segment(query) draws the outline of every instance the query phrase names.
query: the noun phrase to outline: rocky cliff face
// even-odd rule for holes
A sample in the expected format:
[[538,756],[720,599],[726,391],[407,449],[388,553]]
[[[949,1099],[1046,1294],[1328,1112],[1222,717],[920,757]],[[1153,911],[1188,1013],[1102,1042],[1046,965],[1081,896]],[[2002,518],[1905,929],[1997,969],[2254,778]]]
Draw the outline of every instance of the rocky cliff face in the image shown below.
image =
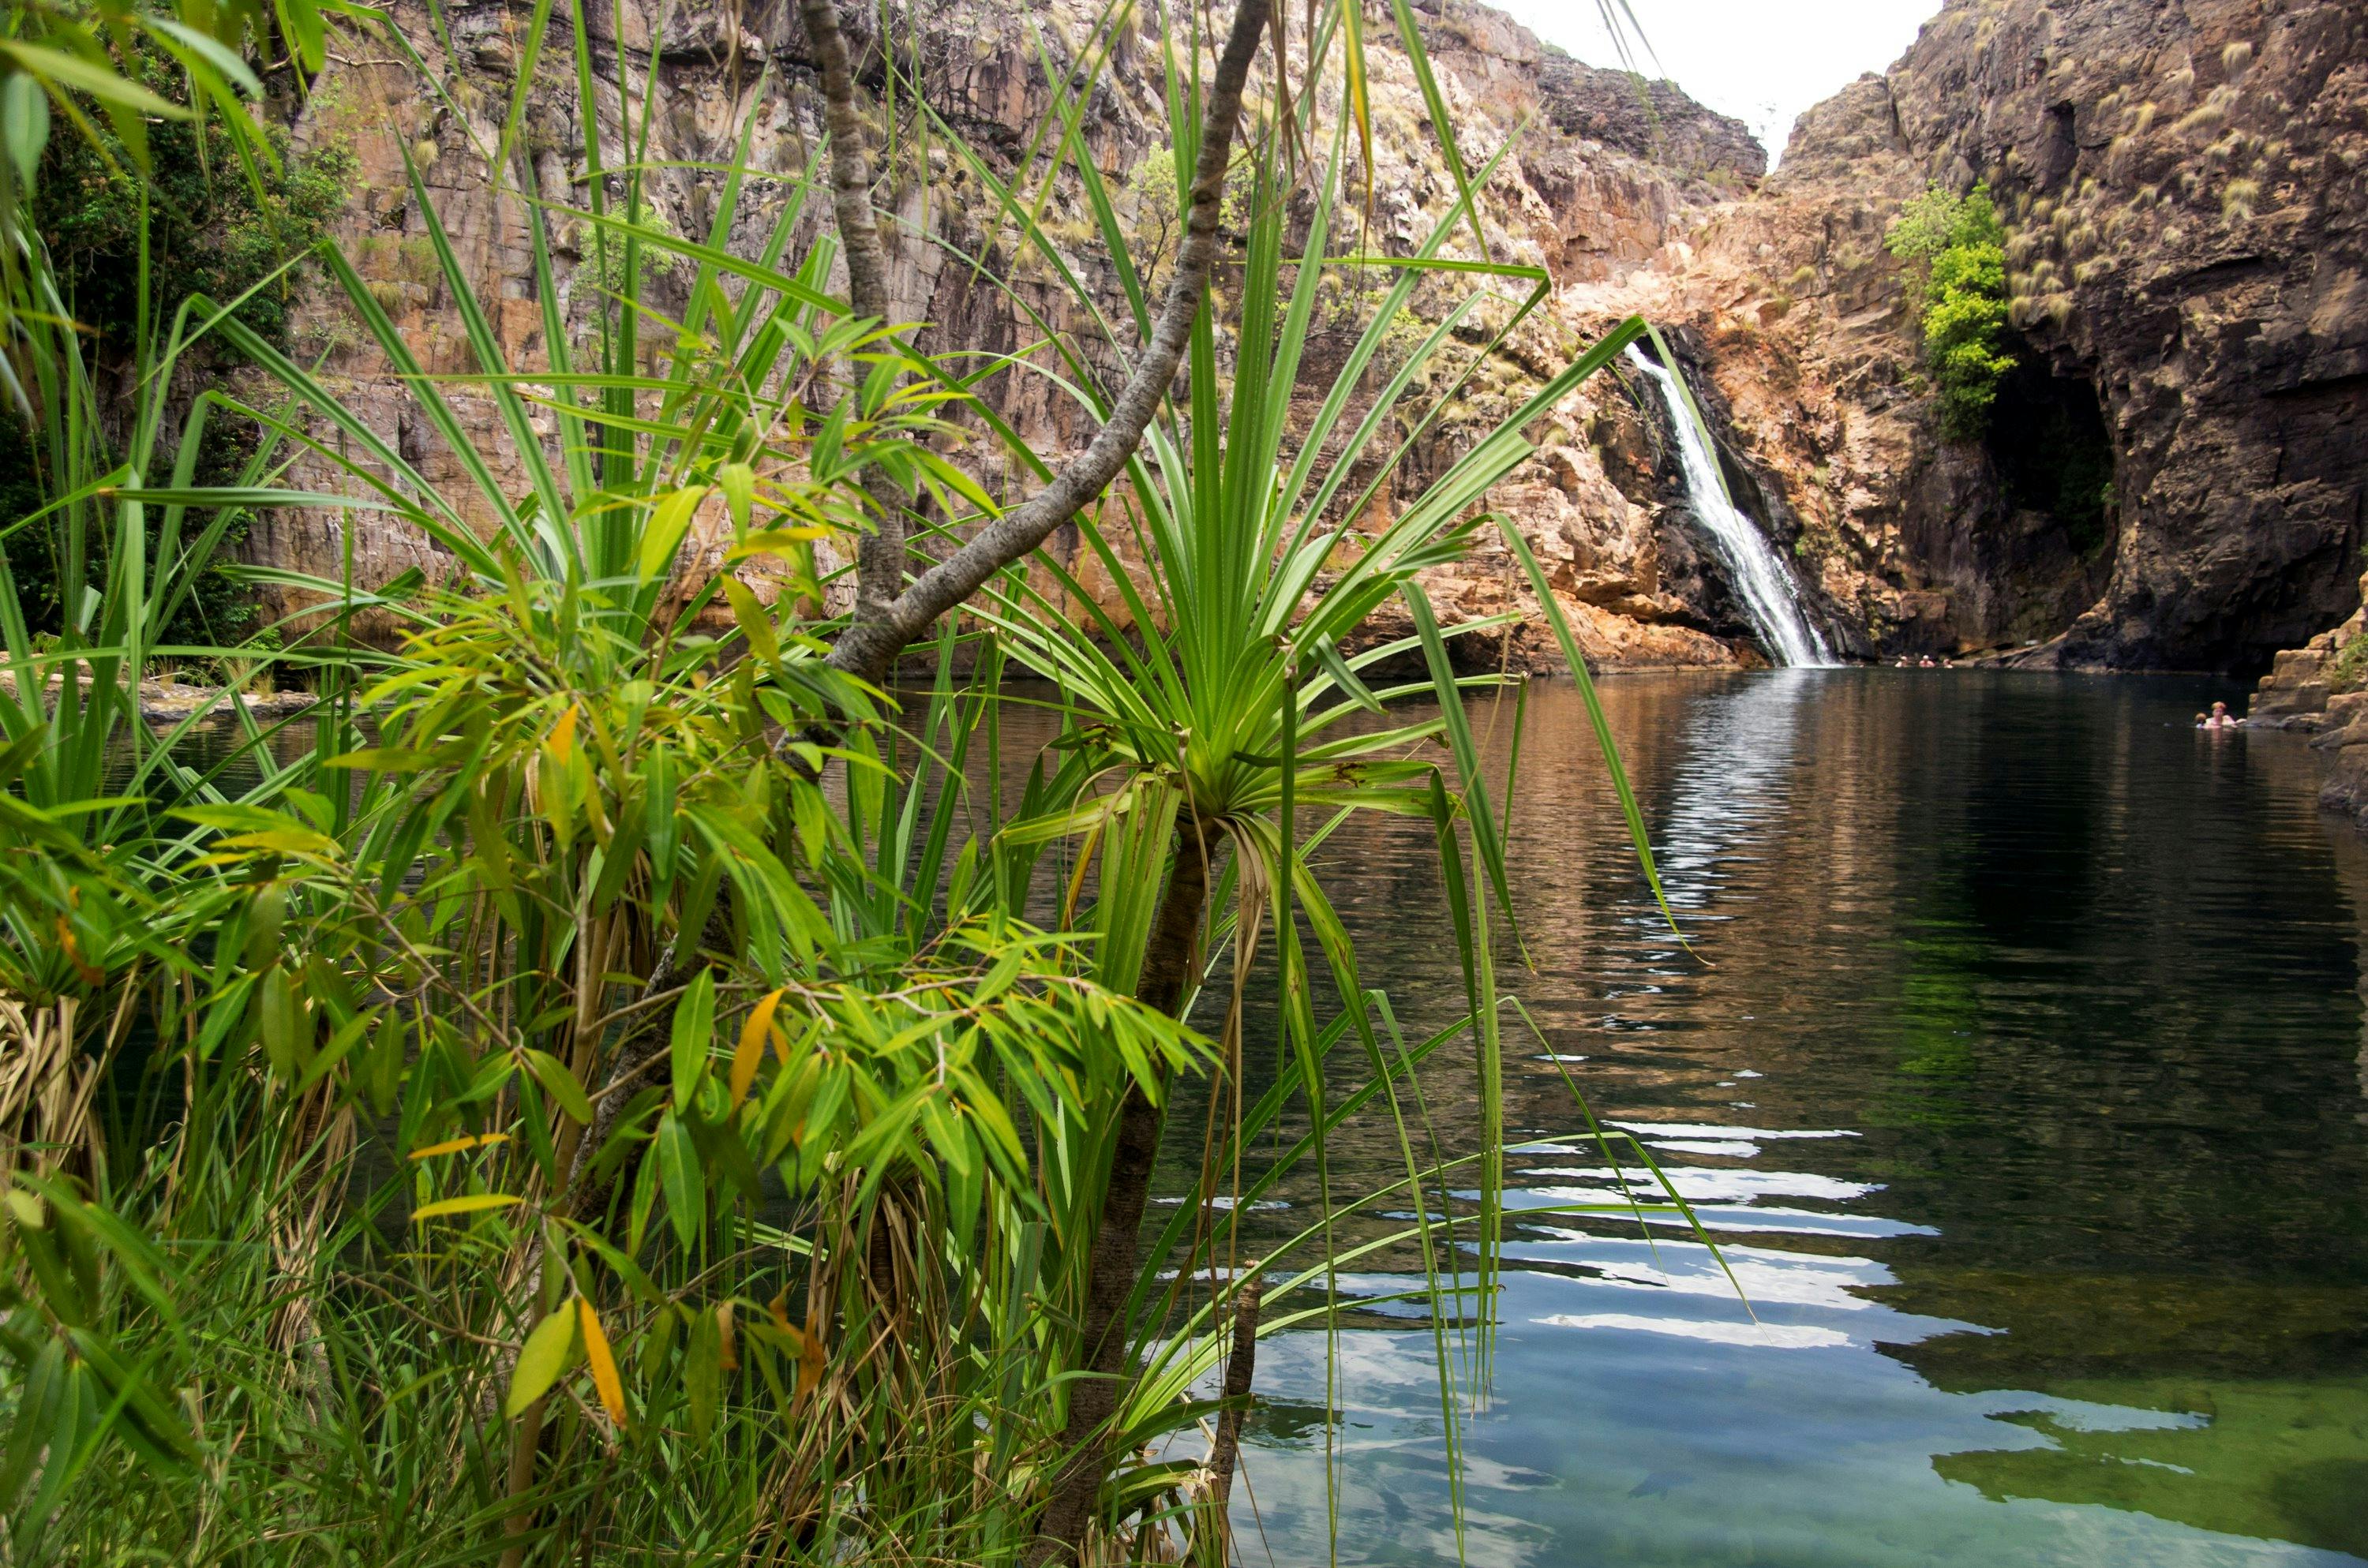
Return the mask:
[[[1462,145],[1486,158],[1527,124],[1483,202],[1492,253],[1544,267],[1559,284],[1616,288],[1758,180],[1764,160],[1739,123],[1713,115],[1665,85],[1651,90],[1555,55],[1499,14],[1459,0],[1424,0],[1422,21]],[[519,202],[492,194],[484,164],[512,97],[530,8],[486,0],[445,4],[449,53],[424,6],[399,0],[392,14],[421,55],[447,72],[448,105],[420,93],[400,62],[357,54],[331,67],[303,131],[344,140],[359,156],[362,184],[341,236],[347,252],[431,371],[465,369],[465,346],[404,185],[404,154],[417,161],[514,365],[546,364]],[[1548,565],[1591,654],[1608,665],[1726,665],[1756,657],[1726,593],[1695,551],[1655,427],[1607,381],[1531,432],[1546,450],[1495,493]],[[778,1],[742,8],[734,21],[648,0],[595,0],[586,18],[605,71],[621,69],[637,96],[659,44],[653,146],[659,218],[681,233],[707,232],[721,176],[685,165],[730,162],[744,117],[757,115],[746,162],[785,178],[802,172],[819,140],[820,112],[793,8]],[[1100,7],[1076,0],[1019,12],[994,0],[919,0],[904,12],[929,107],[1008,173],[1052,103],[1039,41],[1064,73]],[[1005,352],[1036,339],[1040,329],[949,256],[960,251],[1008,266],[1016,248],[944,152],[887,171],[883,200],[905,227],[892,285],[897,314],[926,324],[922,344]],[[1378,38],[1372,51],[1372,244],[1410,253],[1454,199],[1407,59]],[[1151,252],[1161,244],[1163,212],[1140,168],[1164,136],[1152,7],[1121,38],[1085,120],[1087,144]],[[1607,319],[1592,306],[1548,312],[1474,379],[1454,417],[1425,439],[1399,487],[1417,489]],[[459,475],[378,355],[342,324],[340,302],[323,299],[307,323],[333,385],[435,480]],[[526,144],[541,190],[556,196],[580,178],[582,131],[565,62],[572,22],[556,6],[541,68],[528,85]],[[1088,431],[1040,378],[1010,377],[988,393],[1001,415],[1051,456],[1076,447]],[[1529,603],[1502,547],[1438,573],[1430,587],[1445,611],[1468,618]],[[253,533],[251,549],[277,563],[336,574],[346,547],[337,520],[314,514],[275,517]],[[355,564],[365,583],[443,565],[430,543],[390,526],[356,523]],[[1094,249],[1078,192],[1056,186],[1044,226],[1079,236],[1070,258],[1123,320],[1116,275]],[[508,449],[488,403],[458,385],[448,392],[473,436],[500,460]],[[582,256],[565,255],[556,284],[572,330],[581,330],[591,294]],[[1094,325],[1047,288],[1036,302],[1090,355],[1109,354]],[[759,189],[732,244],[755,248],[787,185]],[[1517,663],[1551,666],[1552,642],[1532,616],[1507,650]],[[882,82],[877,40],[858,33],[873,85]]]
[[[2108,667],[2255,668],[2356,605],[2368,456],[2368,11],[2347,0],[1952,0],[1889,73],[1863,79],[1802,119],[1780,171],[1754,198],[1717,216],[1666,283],[1665,308],[1694,321],[1737,415],[1740,446],[1778,477],[1833,593],[1854,607],[1879,642],[2000,649],[2026,661]],[[1933,182],[1959,192],[1986,181],[2008,222],[2010,306],[2031,363],[2007,388],[1987,445],[1942,443],[1921,388],[1912,311],[1881,236],[1900,203]]]
[[[2368,404],[2368,12],[2345,0],[1952,0],[1889,73],[1862,79],[1803,118],[1773,177],[1741,127],[1682,97],[1559,56],[1504,17],[1467,0],[1421,0],[1419,16],[1461,142],[1476,162],[1516,137],[1482,204],[1493,254],[1543,267],[1556,284],[1552,306],[1484,370],[1400,482],[1417,487],[1590,335],[1634,309],[1669,324],[1725,449],[1731,486],[1797,563],[1827,629],[1855,653],[1931,648],[2092,667],[2249,667],[2340,619],[2357,604]],[[421,0],[397,0],[393,16],[450,89],[440,104],[383,51],[355,50],[330,68],[303,131],[347,140],[363,165],[345,247],[432,370],[462,369],[461,341],[401,175],[405,150],[420,164],[515,364],[544,362],[518,203],[491,195],[483,165],[512,93],[530,8],[501,0],[445,0],[449,52]],[[1748,630],[1687,518],[1662,430],[1616,383],[1600,379],[1531,433],[1543,452],[1494,494],[1547,563],[1593,657],[1611,665],[1751,662]],[[787,178],[805,168],[820,122],[793,9],[776,0],[716,13],[641,0],[584,0],[603,65],[639,91],[658,49],[655,204],[677,232],[706,232],[720,176],[687,165],[727,161],[753,108],[749,163]],[[1881,242],[1899,206],[1934,182],[1960,191],[1983,181],[2009,225],[2013,318],[2027,354],[1985,443],[1939,437],[1904,278]],[[931,108],[1007,169],[1050,104],[1038,36],[1007,0],[916,0],[900,13]],[[1037,331],[948,255],[1013,256],[956,166],[909,160],[886,174],[882,197],[912,235],[898,247],[895,307],[934,343],[1012,350]],[[1373,38],[1372,244],[1407,252],[1452,199],[1407,61]],[[1148,7],[1089,106],[1084,138],[1152,248],[1161,213],[1134,173],[1159,139]],[[323,301],[307,324],[335,384],[435,477],[454,471],[379,362]],[[527,145],[542,189],[566,191],[580,155],[563,0],[529,102]],[[1485,549],[1430,585],[1444,608],[1463,616],[1531,608],[1508,560]],[[1076,413],[1036,379],[1012,378],[989,393],[1005,417],[1050,454],[1083,439]],[[276,562],[335,574],[346,549],[335,518],[271,518],[252,547]],[[438,562],[425,540],[359,523],[352,553],[365,582]],[[1027,9],[1054,71],[1067,71],[1099,6],[1061,0]],[[1075,267],[1118,298],[1073,191],[1055,188],[1047,227],[1079,235]],[[732,244],[753,249],[787,187],[760,189]],[[577,258],[562,257],[563,313],[580,327],[590,291]],[[505,441],[484,402],[454,390],[471,430],[498,457]],[[1053,324],[1098,355],[1111,351],[1047,289]],[[1543,668],[1554,656],[1533,617],[1508,652]]]

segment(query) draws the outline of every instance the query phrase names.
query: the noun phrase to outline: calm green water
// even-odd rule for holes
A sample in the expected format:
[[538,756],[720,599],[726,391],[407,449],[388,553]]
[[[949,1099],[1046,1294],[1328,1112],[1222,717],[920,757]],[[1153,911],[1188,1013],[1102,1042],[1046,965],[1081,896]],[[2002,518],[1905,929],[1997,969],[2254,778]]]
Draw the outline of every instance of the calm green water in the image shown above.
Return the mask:
[[[1513,1221],[1492,1393],[1465,1430],[1465,1558],[1486,1564],[2324,1564],[2368,1561],[2368,846],[2316,811],[2314,759],[2290,736],[2197,734],[2188,718],[2224,687],[2191,681],[1878,670],[1618,678],[1604,688],[1693,958],[1654,915],[1572,692],[1549,687],[1532,705],[1514,836],[1516,900],[1536,970],[1518,983],[1594,1110],[1642,1133],[1723,1246],[1758,1318],[1684,1232],[1595,1216]],[[1377,1326],[1343,1334],[1334,1428],[1341,1562],[1449,1562],[1457,1552],[1428,1333]],[[1322,1562],[1326,1552],[1322,1336],[1269,1341],[1239,1519],[1246,1561]],[[1366,969],[1416,1017],[1440,1017],[1460,994],[1422,835],[1384,825],[1332,845],[1327,874],[1350,908]],[[1583,1129],[1556,1066],[1531,1042],[1508,1077],[1509,1123],[1531,1138]],[[1517,1153],[1515,1201],[1604,1200],[1613,1188],[1600,1154]],[[1341,1186],[1379,1185],[1395,1153],[1374,1138],[1344,1150]],[[1470,1128],[1469,1094],[1439,1074],[1433,1109],[1449,1137]],[[1350,1283],[1378,1292],[1407,1282],[1383,1273]]]
[[[2332,1564],[2368,1562],[2368,843],[2316,810],[2317,762],[2295,736],[2196,733],[2192,713],[2235,688],[2199,681],[1876,670],[1618,677],[1602,687],[1692,957],[1674,944],[1647,895],[1574,692],[1548,684],[1531,699],[1511,847],[1516,904],[1535,972],[1507,971],[1546,1030],[1508,1063],[1508,1125],[1528,1139],[1582,1131],[1564,1068],[1598,1112],[1639,1132],[1715,1236],[1750,1305],[1682,1229],[1565,1216],[1513,1221],[1489,1398],[1464,1427],[1464,1560],[1545,1568]],[[1332,1400],[1340,1562],[1449,1564],[1458,1553],[1429,1334],[1371,1312],[1343,1335]],[[1331,841],[1323,870],[1358,935],[1363,967],[1413,1028],[1452,1017],[1463,999],[1425,829],[1377,821]],[[1318,1563],[1326,1558],[1324,1339],[1297,1334],[1267,1342],[1237,1516],[1246,1562]],[[1601,1155],[1527,1152],[1508,1164],[1515,1205],[1616,1199]],[[1398,1175],[1386,1128],[1370,1125],[1336,1146],[1336,1190],[1354,1194]],[[1427,1079],[1442,1142],[1469,1149],[1476,1129],[1466,1071],[1451,1064]],[[1388,1256],[1348,1288],[1378,1295],[1410,1285]]]

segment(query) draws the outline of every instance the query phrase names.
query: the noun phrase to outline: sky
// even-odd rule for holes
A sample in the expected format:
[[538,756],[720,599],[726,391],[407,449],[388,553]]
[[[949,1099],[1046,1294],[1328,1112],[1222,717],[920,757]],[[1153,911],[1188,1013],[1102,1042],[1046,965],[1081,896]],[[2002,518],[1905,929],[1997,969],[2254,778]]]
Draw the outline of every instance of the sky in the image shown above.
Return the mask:
[[[1626,0],[1651,51],[1633,48],[1635,64],[1649,76],[1667,75],[1700,102],[1745,121],[1777,162],[1796,116],[1864,73],[1885,69],[1911,44],[1920,25],[1941,9],[1941,0]],[[1600,0],[1491,0],[1542,38],[1589,63],[1611,67],[1622,63],[1601,18]]]

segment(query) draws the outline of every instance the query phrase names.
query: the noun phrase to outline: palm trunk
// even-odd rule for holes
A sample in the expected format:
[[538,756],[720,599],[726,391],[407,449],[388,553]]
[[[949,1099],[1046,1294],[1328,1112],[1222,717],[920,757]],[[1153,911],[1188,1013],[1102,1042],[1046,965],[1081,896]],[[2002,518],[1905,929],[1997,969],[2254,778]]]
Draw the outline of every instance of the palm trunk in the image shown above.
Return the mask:
[[[1101,1490],[1110,1429],[1123,1387],[1129,1328],[1122,1316],[1138,1268],[1139,1237],[1163,1124],[1162,1111],[1138,1085],[1130,1085],[1120,1108],[1110,1166],[1089,1262],[1087,1297],[1080,1343],[1087,1348],[1083,1377],[1072,1385],[1061,1449],[1068,1456],[1054,1480],[1029,1559],[1031,1568],[1076,1562]],[[1136,991],[1137,1000],[1171,1016],[1178,1013],[1188,989],[1207,891],[1207,869],[1198,837],[1188,829],[1180,840],[1175,868],[1152,933]]]

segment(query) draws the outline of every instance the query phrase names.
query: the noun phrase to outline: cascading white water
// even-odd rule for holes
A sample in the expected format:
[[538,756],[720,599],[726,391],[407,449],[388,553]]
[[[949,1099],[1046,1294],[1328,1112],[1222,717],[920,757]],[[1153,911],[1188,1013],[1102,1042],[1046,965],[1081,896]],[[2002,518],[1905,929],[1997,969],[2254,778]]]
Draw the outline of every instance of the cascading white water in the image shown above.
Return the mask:
[[1632,344],[1625,352],[1630,362],[1656,383],[1669,419],[1678,448],[1691,506],[1728,570],[1750,621],[1778,665],[1789,666],[1832,666],[1836,662],[1826,642],[1801,608],[1797,584],[1755,522],[1730,504],[1717,469],[1717,460],[1670,370],[1654,362]]

